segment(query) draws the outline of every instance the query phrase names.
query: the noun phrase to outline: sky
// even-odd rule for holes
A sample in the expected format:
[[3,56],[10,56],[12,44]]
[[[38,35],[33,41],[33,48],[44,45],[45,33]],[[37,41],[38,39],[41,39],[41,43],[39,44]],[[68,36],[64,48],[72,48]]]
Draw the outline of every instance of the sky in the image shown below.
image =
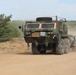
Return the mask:
[[56,15],[60,17],[64,17],[68,20],[76,20],[76,0],[0,0],[0,14],[4,14],[8,16],[8,15],[12,15],[12,20],[35,20],[36,17],[47,17],[56,16]]

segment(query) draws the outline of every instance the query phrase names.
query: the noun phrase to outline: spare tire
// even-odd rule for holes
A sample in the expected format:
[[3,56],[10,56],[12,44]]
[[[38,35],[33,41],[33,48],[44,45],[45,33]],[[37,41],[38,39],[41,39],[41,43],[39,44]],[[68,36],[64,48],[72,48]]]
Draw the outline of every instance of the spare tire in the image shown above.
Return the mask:
[[36,21],[43,21],[48,22],[52,22],[52,18],[50,17],[40,17],[36,18]]

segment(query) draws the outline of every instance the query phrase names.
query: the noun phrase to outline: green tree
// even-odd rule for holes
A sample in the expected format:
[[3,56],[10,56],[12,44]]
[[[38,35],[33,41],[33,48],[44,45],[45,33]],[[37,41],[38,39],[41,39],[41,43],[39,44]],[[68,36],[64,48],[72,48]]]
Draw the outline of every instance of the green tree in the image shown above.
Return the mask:
[[14,26],[12,25],[10,20],[12,16],[10,15],[11,16],[6,16],[3,14],[1,14],[0,17],[0,41],[5,41],[9,40],[14,37],[17,36],[19,36],[19,33],[16,32],[18,32]]

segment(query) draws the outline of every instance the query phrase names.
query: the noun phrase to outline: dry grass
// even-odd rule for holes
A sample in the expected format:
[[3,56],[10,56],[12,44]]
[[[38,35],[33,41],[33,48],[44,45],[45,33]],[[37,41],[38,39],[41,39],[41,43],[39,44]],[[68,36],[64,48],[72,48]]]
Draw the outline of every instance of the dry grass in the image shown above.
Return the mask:
[[27,47],[26,48],[26,44],[24,40],[25,39],[22,39],[18,38],[20,39],[16,38],[14,39],[13,39],[10,41],[4,42],[0,42],[0,53],[14,53],[25,52],[25,51]]

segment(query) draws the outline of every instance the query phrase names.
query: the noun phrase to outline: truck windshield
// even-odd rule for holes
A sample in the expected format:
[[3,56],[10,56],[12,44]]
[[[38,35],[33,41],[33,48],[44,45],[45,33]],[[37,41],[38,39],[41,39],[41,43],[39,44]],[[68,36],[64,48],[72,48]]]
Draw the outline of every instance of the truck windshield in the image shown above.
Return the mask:
[[42,28],[54,28],[54,24],[42,24]]
[[29,24],[28,23],[27,28],[39,28],[39,24]]

